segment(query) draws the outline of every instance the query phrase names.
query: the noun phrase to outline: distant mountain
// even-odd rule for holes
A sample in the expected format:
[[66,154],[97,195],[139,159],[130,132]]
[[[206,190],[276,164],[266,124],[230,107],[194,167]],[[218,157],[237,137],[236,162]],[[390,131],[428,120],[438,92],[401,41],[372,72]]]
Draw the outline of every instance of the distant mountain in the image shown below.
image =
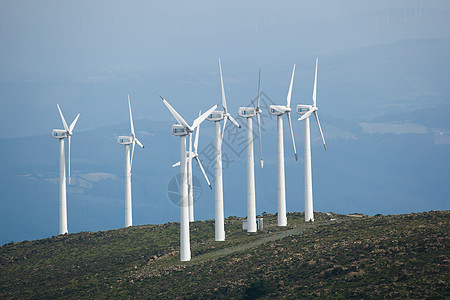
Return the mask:
[[316,222],[312,224],[305,223],[303,213],[289,213],[287,228],[277,227],[276,215],[264,214],[264,232],[249,234],[241,230],[241,218],[231,217],[226,219],[226,230],[227,238],[225,242],[214,242],[214,221],[191,222],[192,261],[181,263],[179,259],[179,223],[137,226],[116,230],[70,234],[41,240],[12,243],[0,247],[0,295],[1,299],[34,298],[97,299],[102,298],[196,298],[245,299],[286,297],[291,298],[431,298],[444,299],[450,297],[449,276],[449,211],[431,211],[426,213],[369,217],[361,214],[345,215],[316,213]]

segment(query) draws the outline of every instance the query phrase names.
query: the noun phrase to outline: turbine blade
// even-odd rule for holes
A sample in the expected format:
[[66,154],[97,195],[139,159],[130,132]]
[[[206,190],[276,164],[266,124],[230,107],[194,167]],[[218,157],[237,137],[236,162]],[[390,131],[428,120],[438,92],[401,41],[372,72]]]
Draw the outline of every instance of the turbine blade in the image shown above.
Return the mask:
[[223,138],[224,134],[227,121],[228,117],[229,116],[225,116],[224,121],[222,132],[221,136],[221,140],[223,140]]
[[199,158],[198,157],[197,155],[195,158],[204,176],[204,177],[208,184],[211,190],[212,190],[212,187],[209,180],[207,175],[201,163]]
[[[188,135],[189,139],[189,143],[188,158],[188,164],[189,168],[187,169],[188,179],[188,183],[192,183],[192,159],[193,154],[192,147],[193,146],[192,139],[192,133],[189,133]],[[190,187],[191,189],[192,187],[192,186]],[[190,177],[191,179],[189,179]],[[190,184],[188,185],[190,186]]]
[[258,88],[257,103],[257,108],[259,111],[260,103],[260,70],[259,68],[258,84]]
[[175,110],[164,98],[160,96],[162,98],[163,102],[175,118],[179,123],[181,125],[186,128],[191,129],[187,122],[178,114]]
[[287,97],[287,105],[288,109],[290,107],[292,92],[293,83],[295,70],[295,65],[294,63],[291,79],[289,89]]
[[134,141],[142,148],[144,148],[144,145],[136,138],[134,138]]
[[221,61],[219,57],[219,64],[220,78],[221,84],[222,100],[222,104],[225,114],[227,113],[227,107],[225,93],[224,89],[223,78],[222,72]]
[[75,126],[80,115],[79,113],[76,118],[74,120],[69,127],[70,134],[72,134],[72,132]]
[[212,107],[207,111],[201,115],[196,119],[194,121],[192,127],[189,128],[192,130],[193,130],[205,120],[209,114],[211,114],[217,107],[217,105],[215,105]]
[[63,123],[64,128],[68,133],[69,131],[69,129],[66,122],[61,110],[58,104],[57,105],[60,115],[61,119]]
[[71,137],[72,136],[68,135],[68,182],[70,185],[71,179],[71,158],[70,160],[71,154]]
[[314,111],[314,113],[319,129],[322,139],[325,150],[327,149],[326,143],[324,137],[321,127],[318,116],[317,111]]
[[136,143],[142,148],[144,148],[144,146],[135,136],[135,132],[133,119],[132,115],[131,104],[129,93],[128,96],[129,111],[130,119],[130,124],[131,132],[133,140],[133,154],[134,152],[135,143]]
[[132,149],[130,163],[130,170],[132,167],[133,159],[134,155],[135,145],[135,140],[133,139],[132,145]]
[[[198,145],[199,141],[199,135],[200,125],[196,128],[196,132],[194,142],[194,153],[197,154]],[[201,109],[199,112],[199,116],[201,116]]]
[[316,59],[315,76],[313,92],[313,106],[316,107],[316,101],[317,79],[318,60],[318,58],[316,58]]
[[172,165],[172,167],[178,167],[180,165],[180,161]]
[[190,133],[188,134],[189,140],[189,144],[188,155],[188,159],[191,160],[192,158],[192,154],[191,156],[192,150],[192,145],[193,147],[192,139],[192,135],[194,134]]
[[260,154],[260,158],[261,168],[263,168],[263,156],[262,152],[261,137],[260,119],[260,114],[258,113],[257,112],[258,134],[259,140]]
[[228,117],[233,124],[239,128],[241,127],[239,123],[230,115],[228,115]]
[[306,113],[304,114],[299,118],[297,119],[299,120],[303,120],[307,118],[313,113],[316,111],[313,109],[312,109],[310,110]]
[[128,97],[129,111],[130,121],[131,133],[133,138],[135,137],[135,133],[134,128],[133,120],[131,108],[130,97],[128,93]]
[[294,137],[291,121],[290,114],[290,112],[287,112],[287,116],[289,124],[291,135],[291,137],[293,144],[294,153],[296,161],[298,160],[298,156],[297,155],[295,142]]

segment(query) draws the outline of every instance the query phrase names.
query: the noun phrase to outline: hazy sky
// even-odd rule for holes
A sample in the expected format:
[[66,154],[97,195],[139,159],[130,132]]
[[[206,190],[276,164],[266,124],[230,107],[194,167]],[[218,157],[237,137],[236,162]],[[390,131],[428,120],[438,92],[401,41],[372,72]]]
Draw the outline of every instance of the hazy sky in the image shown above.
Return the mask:
[[[130,92],[138,108],[136,118],[161,119],[164,108],[159,101],[159,93],[173,101],[189,115],[195,116],[197,107],[191,108],[186,104],[194,102],[202,107],[218,102],[217,57],[222,57],[225,78],[231,98],[235,99],[231,109],[237,110],[237,106],[246,104],[255,93],[257,68],[263,68],[263,90],[273,90],[275,94],[285,94],[286,78],[293,63],[297,63],[299,71],[310,70],[316,56],[325,57],[340,50],[355,48],[413,38],[449,37],[450,19],[450,1],[368,1],[364,0],[342,1],[200,1],[193,2],[177,1],[0,1],[0,137],[24,136],[49,133],[59,122],[55,104],[59,103],[70,118],[78,112],[82,114],[78,130],[91,129],[126,120],[122,113],[124,99]],[[300,83],[294,84],[294,98],[309,96],[310,90],[296,88]]]

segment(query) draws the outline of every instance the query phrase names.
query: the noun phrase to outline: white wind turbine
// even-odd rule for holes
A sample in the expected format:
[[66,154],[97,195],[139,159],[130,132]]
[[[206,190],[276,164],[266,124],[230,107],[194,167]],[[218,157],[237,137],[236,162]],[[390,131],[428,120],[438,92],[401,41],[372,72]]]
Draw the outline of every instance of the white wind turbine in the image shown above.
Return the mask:
[[60,217],[59,224],[59,234],[63,234],[68,233],[67,218],[67,209],[66,186],[65,161],[64,144],[64,140],[67,136],[68,142],[68,179],[69,185],[71,180],[70,173],[70,158],[71,140],[71,136],[76,123],[80,115],[79,113],[69,127],[67,124],[60,108],[58,104],[57,105],[64,128],[64,130],[57,129],[53,129],[52,133],[52,137],[60,140],[60,161],[59,176],[60,182],[59,205],[59,213]]
[[[136,138],[134,128],[131,107],[130,101],[130,97],[128,94],[128,101],[130,121],[131,131],[131,136],[118,136],[118,143],[125,146],[125,227],[132,226],[132,208],[131,185],[131,171],[134,153],[135,146],[136,142],[140,147],[144,148],[143,144]],[[130,156],[130,144],[132,144],[131,159]]]
[[192,126],[191,126],[185,121],[165,99],[162,97],[163,102],[175,118],[179,123],[172,126],[171,133],[176,136],[180,136],[180,220],[181,218],[180,227],[180,261],[190,261],[191,257],[190,247],[189,226],[189,218],[188,195],[186,159],[186,135],[193,132],[197,126],[201,124],[211,112],[217,108],[217,105],[215,105],[193,121]]
[[313,105],[297,105],[297,113],[302,114],[302,116],[297,120],[305,120],[305,154],[304,160],[305,168],[304,172],[305,172],[305,222],[313,222],[314,220],[313,206],[312,185],[311,156],[310,131],[310,126],[309,117],[314,114],[321,136],[325,150],[327,149],[323,133],[320,124],[317,111],[319,110],[316,104],[317,76],[318,58],[316,60],[315,75],[313,91],[312,99],[313,101]]
[[[223,193],[222,163],[222,142],[226,124],[228,119],[239,128],[241,127],[236,120],[228,113],[223,81],[221,62],[219,57],[219,66],[222,97],[222,103],[223,111],[215,111],[208,115],[207,120],[215,122],[215,241],[225,241],[224,218]],[[224,119],[224,123],[222,133],[220,131],[220,121]]]
[[258,125],[258,133],[260,149],[261,161],[261,168],[263,168],[263,163],[261,141],[260,116],[261,112],[260,105],[260,71],[259,74],[258,86],[257,107],[240,107],[238,111],[239,116],[247,118],[247,232],[257,232],[256,215],[255,185],[254,168],[254,162],[253,139],[252,117],[256,116]]
[[[188,187],[188,197],[189,213],[189,217],[190,223],[194,221],[193,185],[192,166],[192,160],[195,159],[202,172],[207,183],[211,190],[212,190],[211,184],[203,167],[199,158],[198,152],[198,148],[199,136],[200,124],[195,130],[195,136],[194,140],[193,151],[191,149],[191,142],[190,147],[186,154],[187,156],[187,165]],[[176,167],[180,165],[180,162],[176,163],[171,166]],[[201,116],[201,110],[198,115]],[[190,136],[191,139],[191,133]]]
[[286,114],[289,124],[294,151],[295,158],[297,161],[297,156],[294,138],[291,121],[290,114],[291,109],[290,107],[293,83],[295,68],[295,63],[294,65],[289,88],[287,96],[287,101],[286,105],[269,105],[269,113],[277,116],[277,155],[278,167],[277,178],[278,212],[278,226],[287,226],[286,207],[285,182],[285,171],[284,152],[283,129],[283,115]]

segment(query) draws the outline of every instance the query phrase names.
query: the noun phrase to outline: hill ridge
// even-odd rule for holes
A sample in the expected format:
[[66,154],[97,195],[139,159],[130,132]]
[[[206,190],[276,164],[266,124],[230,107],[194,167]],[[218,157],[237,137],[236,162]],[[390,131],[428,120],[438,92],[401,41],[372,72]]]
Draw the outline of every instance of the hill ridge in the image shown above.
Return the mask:
[[[342,215],[331,215],[316,213],[316,223],[306,224],[301,213],[288,214],[288,228],[276,227],[276,215],[264,216],[265,231],[257,234],[249,234],[241,230],[241,218],[231,217],[226,219],[227,242],[214,242],[214,222],[209,220],[191,223],[191,245],[193,261],[180,264],[178,251],[179,235],[179,223],[141,226],[104,232],[75,234],[36,241],[5,245],[0,248],[0,297],[5,299],[14,298],[136,298],[225,298],[230,299],[288,297],[377,298],[381,297],[422,298],[430,297],[443,298],[450,296],[449,292],[449,211],[435,211],[415,214],[353,218]],[[328,220],[337,217],[338,222]]]

